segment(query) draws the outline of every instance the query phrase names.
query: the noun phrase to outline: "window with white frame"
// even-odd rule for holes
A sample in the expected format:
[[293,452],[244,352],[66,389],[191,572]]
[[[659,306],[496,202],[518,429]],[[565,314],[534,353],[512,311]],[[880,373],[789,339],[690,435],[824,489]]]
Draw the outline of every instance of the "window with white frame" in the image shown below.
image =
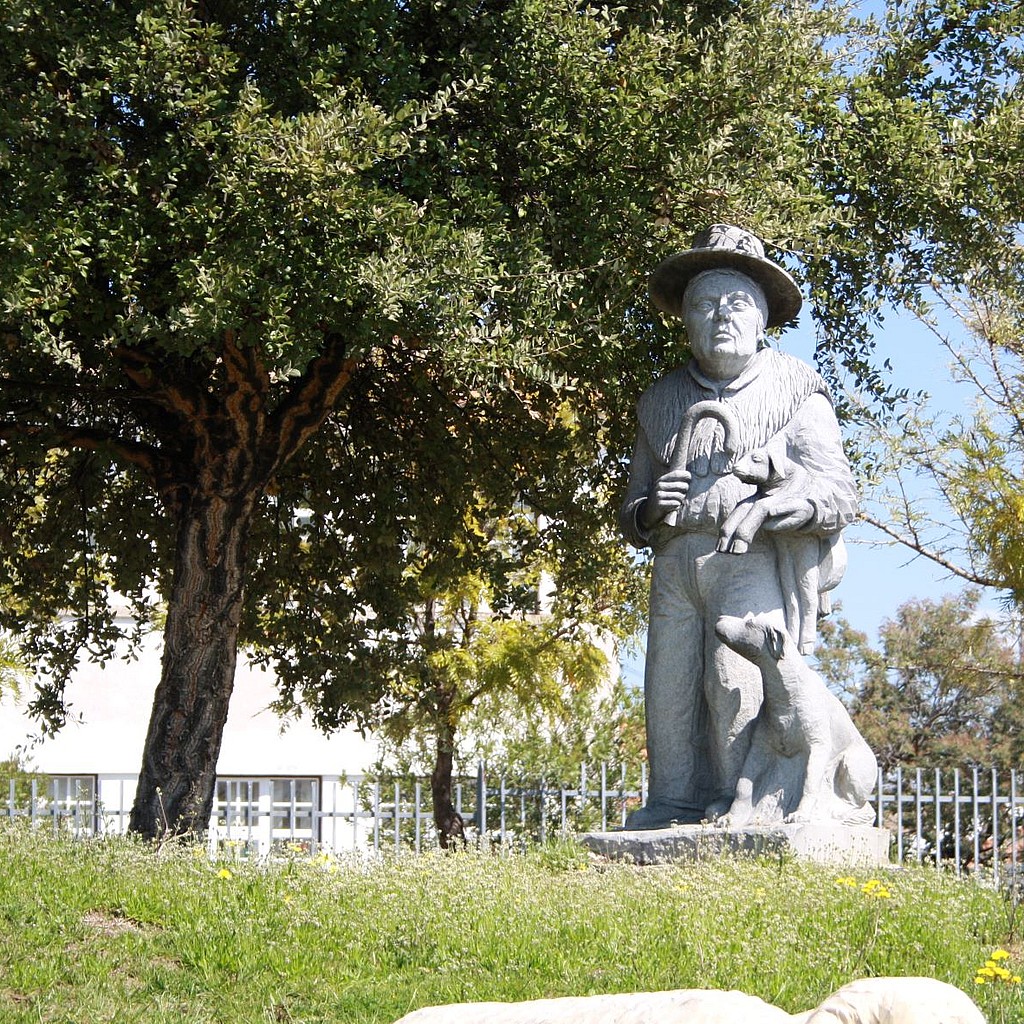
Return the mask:
[[52,775],[36,786],[35,813],[52,817],[56,821],[64,822],[79,832],[93,832],[97,827],[99,809],[96,797],[96,777],[92,775]]
[[219,845],[246,852],[268,853],[276,848],[293,847],[303,851],[310,850],[318,839],[318,816],[319,780],[314,778],[235,778],[218,778],[215,793],[212,827]]

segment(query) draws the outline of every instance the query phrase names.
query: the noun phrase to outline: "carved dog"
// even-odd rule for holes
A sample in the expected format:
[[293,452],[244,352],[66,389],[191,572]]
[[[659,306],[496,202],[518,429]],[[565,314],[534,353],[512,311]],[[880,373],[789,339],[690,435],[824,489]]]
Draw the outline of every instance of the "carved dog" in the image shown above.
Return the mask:
[[734,827],[750,822],[833,820],[849,823],[869,823],[873,816],[867,803],[877,779],[877,761],[837,697],[828,690],[820,676],[807,664],[787,632],[760,616],[721,616],[714,629],[722,642],[760,668],[764,689],[763,704],[754,725],[752,740],[727,820]]

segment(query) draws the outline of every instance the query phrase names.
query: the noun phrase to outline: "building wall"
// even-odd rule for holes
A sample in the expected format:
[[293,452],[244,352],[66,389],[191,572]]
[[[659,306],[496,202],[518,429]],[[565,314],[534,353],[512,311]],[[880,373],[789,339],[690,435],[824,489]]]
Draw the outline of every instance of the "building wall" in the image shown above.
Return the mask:
[[[351,849],[363,843],[368,828],[354,783],[376,760],[377,745],[350,728],[325,737],[306,720],[282,721],[269,707],[277,694],[272,675],[254,667],[241,655],[217,769],[218,778],[210,836],[211,844],[263,854],[292,846],[308,850],[321,843],[333,849]],[[155,689],[160,676],[161,637],[156,633],[145,640],[132,661],[120,659],[101,665],[83,662],[66,690],[71,719],[56,736],[45,738],[25,710],[33,688],[29,683],[20,699],[0,698],[0,759],[17,755],[24,767],[40,774],[30,785],[30,799],[9,780],[0,777],[0,816],[29,817],[38,824],[67,825],[81,832],[125,832],[134,796]]]
[[[83,662],[66,690],[72,718],[56,737],[40,739],[38,725],[24,713],[29,692],[19,702],[8,696],[0,700],[0,759],[14,754],[17,749],[26,749],[29,767],[48,774],[88,774],[132,777],[138,774],[154,693],[160,673],[161,637],[155,634],[146,639],[136,661],[114,660],[103,666]],[[220,776],[313,776],[355,774],[367,770],[376,757],[376,744],[350,729],[326,737],[305,720],[284,722],[268,708],[276,694],[272,674],[255,669],[241,656],[217,770]]]

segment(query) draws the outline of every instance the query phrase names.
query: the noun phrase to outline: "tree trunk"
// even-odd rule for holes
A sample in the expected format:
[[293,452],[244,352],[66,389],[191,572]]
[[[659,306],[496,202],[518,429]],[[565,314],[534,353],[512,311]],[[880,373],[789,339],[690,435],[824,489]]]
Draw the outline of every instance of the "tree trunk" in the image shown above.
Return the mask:
[[454,737],[452,731],[443,727],[438,729],[435,763],[431,778],[431,787],[434,822],[438,832],[439,843],[442,849],[449,849],[461,842],[464,847],[467,842],[463,817],[456,811],[452,798],[453,786],[452,781],[454,758]]
[[204,832],[208,826],[216,778],[216,767],[233,684],[246,576],[247,545],[258,502],[270,481],[319,429],[350,380],[356,364],[345,356],[345,338],[333,333],[325,335],[322,354],[312,360],[274,409],[269,410],[270,380],[259,345],[239,346],[235,330],[226,330],[220,354],[212,367],[199,367],[197,378],[183,381],[156,372],[158,366],[146,353],[129,348],[120,353],[126,375],[141,392],[151,397],[159,423],[175,425],[166,447],[176,455],[152,460],[147,471],[178,524],[173,587],[168,609],[161,678],[154,702],[129,829],[148,837]]
[[238,497],[208,496],[193,499],[179,526],[173,585],[165,631],[161,679],[155,694],[136,796],[130,819],[130,830],[150,838],[207,831],[216,781],[216,767],[234,679],[240,619],[244,591],[247,542],[258,492]]

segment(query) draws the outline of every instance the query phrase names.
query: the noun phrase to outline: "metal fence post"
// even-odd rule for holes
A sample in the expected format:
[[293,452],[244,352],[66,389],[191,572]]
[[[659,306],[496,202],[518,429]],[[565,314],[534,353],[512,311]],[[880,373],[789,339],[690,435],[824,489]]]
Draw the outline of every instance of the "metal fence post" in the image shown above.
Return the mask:
[[499,787],[499,833],[503,851],[507,853],[506,844],[506,779],[503,773],[500,778]]
[[921,787],[922,789],[922,773],[919,767],[915,772],[915,857],[918,864],[922,863],[923,856],[922,843],[923,823],[922,812],[923,814]]
[[954,769],[954,840],[955,874],[959,878],[962,870],[961,865],[962,858],[961,851],[961,805],[962,801],[960,779],[960,769]]
[[539,796],[540,806],[540,816],[539,841],[541,844],[545,843],[547,837],[546,816],[546,781],[542,778],[540,782]]
[[897,861],[902,864],[904,854],[903,827],[903,799],[902,776],[902,768],[897,766],[896,773],[896,795],[897,817]]
[[476,823],[478,831],[478,842],[482,843],[487,829],[487,813],[486,802],[487,794],[485,761],[481,760],[478,764],[477,779],[476,785],[477,793]]
[[993,884],[998,886],[999,880],[1000,852],[998,818],[999,806],[997,769],[993,768],[991,772],[992,825],[992,858]]
[[1011,769],[1010,776],[1010,828],[1011,832],[1010,851],[1012,882],[1015,887],[1018,883],[1018,833],[1017,810],[1017,788],[1016,769]]
[[373,828],[373,848],[376,853],[380,848],[380,831],[381,815],[380,792],[380,782],[375,780],[373,794],[373,813],[374,817]]
[[980,829],[979,796],[978,791],[979,783],[978,769],[975,765],[972,769],[972,803],[973,825],[973,844],[974,850],[973,871],[976,876],[980,868]]
[[415,851],[418,855],[421,851],[421,784],[418,780],[415,784],[414,803],[414,815]]
[[601,766],[600,797],[601,813],[600,811],[601,827],[601,831],[607,831],[607,763],[602,761]]
[[393,831],[394,847],[396,855],[401,852],[401,836],[400,832],[401,822],[401,796],[400,783],[396,781],[394,785],[393,822]]

